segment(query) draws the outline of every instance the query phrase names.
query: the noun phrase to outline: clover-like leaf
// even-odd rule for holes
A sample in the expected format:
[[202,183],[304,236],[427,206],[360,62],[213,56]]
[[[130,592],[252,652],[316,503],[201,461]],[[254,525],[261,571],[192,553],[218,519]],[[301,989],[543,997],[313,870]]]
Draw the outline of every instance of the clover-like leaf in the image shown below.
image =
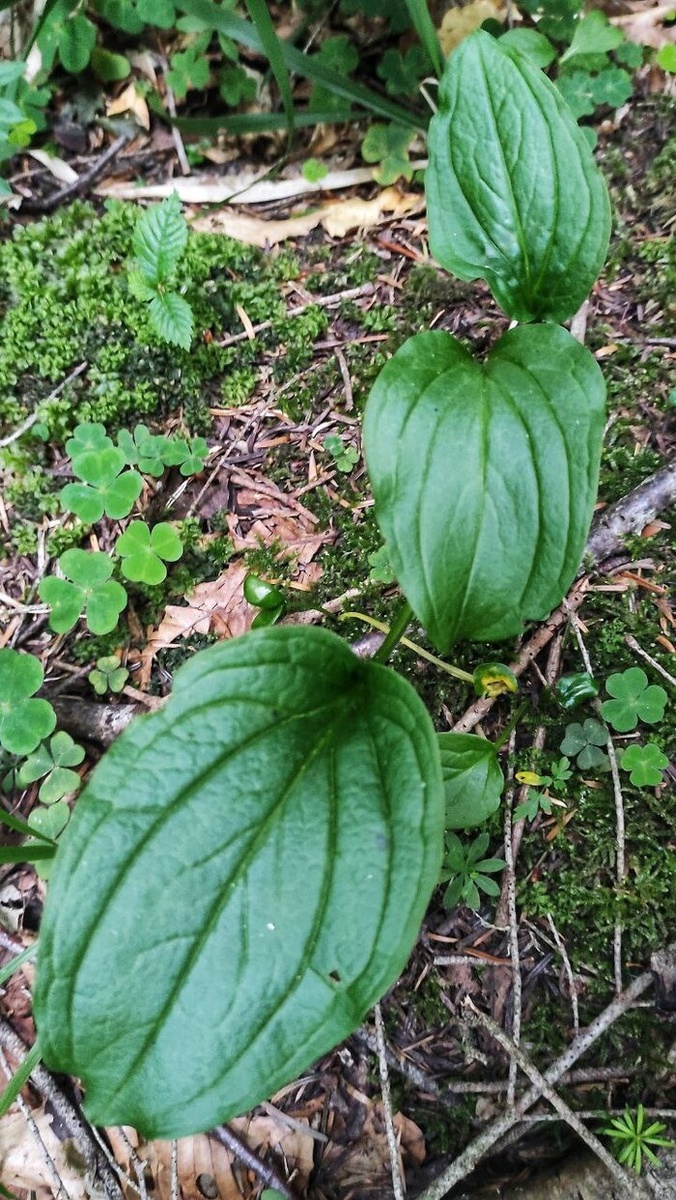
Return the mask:
[[130,513],[143,488],[143,479],[137,471],[125,470],[125,455],[123,450],[112,445],[76,454],[73,460],[73,471],[85,482],[67,484],[59,494],[62,505],[68,510],[74,512],[83,521],[90,524],[100,520],[104,513],[111,519],[121,519]]
[[634,744],[625,749],[620,760],[620,765],[623,770],[630,772],[630,782],[638,787],[648,786],[657,787],[663,782],[663,771],[669,766],[669,761],[666,755],[652,742],[645,745]]
[[413,944],[440,869],[443,834],[443,790],[434,730],[427,711],[409,683],[388,668],[358,659],[341,639],[323,629],[280,627],[225,641],[198,654],[177,672],[168,705],[126,729],[97,766],[61,839],[40,931],[34,1010],[45,1061],[50,1068],[83,1078],[88,1116],[95,1124],[130,1123],[148,1136],[182,1136],[208,1128],[256,1105],[347,1035],[399,975]]
[[116,542],[116,549],[122,558],[121,569],[125,577],[135,582],[143,582],[150,585],[158,584],[166,578],[167,571],[164,561],[177,561],[181,556],[183,548],[180,538],[172,526],[167,523],[159,523],[151,530],[145,522],[136,520],[131,522],[127,529]]
[[463,637],[482,642],[518,635],[525,621],[546,617],[565,595],[580,563],[595,501],[604,417],[604,382],[592,355],[559,326],[519,326],[503,336],[486,362],[476,363],[465,348],[446,332],[426,332],[409,339],[384,366],[367,402],[363,430],[365,456],[376,504],[376,515],[396,577],[420,621],[442,654]]
[[181,462],[180,467],[180,473],[186,477],[192,474],[198,474],[203,468],[209,452],[206,440],[201,436],[192,439],[187,445],[187,453]]
[[36,809],[31,813],[30,822],[31,826],[45,837],[56,840],[67,824],[70,818],[70,809],[64,800],[58,800],[48,807]]
[[577,760],[577,766],[581,769],[588,769],[607,765],[607,755],[600,749],[608,743],[608,730],[602,723],[593,718],[588,718],[582,723],[571,723],[566,726],[566,734],[560,745],[561,753]]
[[447,829],[463,829],[482,824],[499,806],[504,783],[503,775],[499,765],[495,746],[484,738],[471,734],[442,733],[437,735],[441,760],[446,802],[445,824]]
[[42,685],[44,673],[41,663],[33,655],[21,653],[11,648],[0,648],[0,744],[9,754],[24,755],[30,754],[55,728],[56,716],[52,705],[46,700],[32,698]]
[[115,448],[113,442],[107,434],[104,426],[99,423],[81,423],[76,426],[72,436],[66,442],[66,450],[71,459],[74,469],[74,473],[85,479],[89,478],[87,473],[90,463],[97,464],[101,452]]
[[90,631],[98,635],[110,632],[114,629],[119,617],[127,602],[127,595],[123,586],[110,578],[114,566],[106,553],[72,549],[64,552],[59,559],[59,566],[66,578],[48,577],[42,580],[39,586],[39,595],[52,609],[49,620],[50,626],[55,632],[64,633],[73,628],[83,611]]
[[120,658],[116,655],[104,656],[96,660],[96,666],[89,674],[87,678],[98,695],[103,695],[109,690],[114,693],[121,692],[129,676],[129,671],[121,665]]
[[649,724],[655,724],[663,718],[668,697],[665,689],[658,685],[649,685],[645,672],[640,667],[633,667],[622,672],[611,675],[606,682],[606,690],[613,699],[604,701],[601,709],[604,719],[618,732],[622,733],[632,731],[637,727],[639,720]]
[[171,439],[163,435],[153,435],[145,424],[137,424],[132,435],[126,428],[119,431],[117,437],[117,442],[119,447],[125,455],[125,460],[128,465],[136,466],[142,474],[158,478],[164,473],[165,467],[164,450]]
[[464,281],[483,277],[510,318],[520,321],[546,320],[562,322],[578,309],[596,280],[606,254],[610,230],[610,207],[606,185],[594,162],[585,137],[555,86],[521,53],[481,30],[467,37],[448,59],[439,90],[439,109],[431,121],[428,140],[429,162],[426,179],[431,250],[440,263]]
[[76,744],[70,735],[60,730],[50,739],[49,743],[43,743],[34,753],[29,756],[19,770],[18,777],[20,785],[24,787],[40,778],[45,777],[39,791],[39,799],[46,804],[52,804],[78,789],[81,781],[78,773],[70,769],[84,761],[84,749]]

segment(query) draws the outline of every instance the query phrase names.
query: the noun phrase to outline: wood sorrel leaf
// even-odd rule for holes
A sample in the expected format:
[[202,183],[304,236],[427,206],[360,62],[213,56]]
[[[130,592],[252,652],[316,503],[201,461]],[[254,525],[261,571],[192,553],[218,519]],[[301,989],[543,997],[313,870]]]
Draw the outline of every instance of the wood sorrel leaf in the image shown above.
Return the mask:
[[548,320],[562,322],[578,309],[593,285],[605,258],[610,230],[610,210],[607,189],[584,136],[555,86],[523,55],[480,30],[464,40],[448,61],[439,94],[439,109],[429,125],[429,163],[426,180],[431,250],[441,264],[463,280],[485,278],[495,297],[510,317],[519,321]]
[[460,639],[499,640],[519,633],[525,620],[541,620],[561,601],[579,566],[595,500],[604,416],[604,382],[593,356],[558,325],[518,326],[500,340],[485,363],[479,365],[451,335],[437,331],[418,334],[403,345],[382,370],[367,402],[363,432],[365,456],[376,503],[376,513],[395,575],[414,610],[442,654]]
[[343,641],[325,630],[270,628],[205,650],[177,673],[173,695],[164,709],[130,726],[97,767],[61,843],[41,929],[35,1011],[46,1063],[85,1080],[87,1113],[96,1124],[129,1123],[153,1137],[183,1136],[225,1120],[257,1104],[354,1029],[403,968],[437,879],[441,861],[444,801],[439,754],[430,717],[409,683],[387,668],[357,659]]

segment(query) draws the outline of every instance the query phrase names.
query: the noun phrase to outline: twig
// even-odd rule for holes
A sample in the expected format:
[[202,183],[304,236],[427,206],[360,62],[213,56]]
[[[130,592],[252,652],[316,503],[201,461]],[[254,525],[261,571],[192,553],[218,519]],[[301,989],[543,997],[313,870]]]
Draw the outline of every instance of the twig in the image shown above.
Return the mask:
[[[147,1160],[141,1159],[122,1126],[117,1126],[117,1132],[127,1151],[130,1168],[133,1167],[137,1180],[136,1184],[129,1176],[125,1176],[125,1182],[139,1194],[140,1200],[148,1200],[148,1194],[145,1177],[147,1165]],[[107,1153],[105,1143],[101,1142],[102,1146]],[[118,1163],[118,1169],[121,1170]]]
[[616,1159],[612,1157],[597,1137],[589,1131],[577,1115],[562,1099],[539,1071],[492,1018],[478,1009],[468,996],[462,1003],[469,1020],[480,1025],[489,1032],[528,1077],[559,1115],[578,1135],[585,1144],[595,1153],[624,1195],[630,1200],[649,1195],[649,1190],[640,1179],[631,1180]]
[[664,678],[673,686],[676,687],[676,678],[669,673],[662,665],[645,651],[642,648],[632,635],[625,636],[625,643],[637,654],[647,662]]
[[[520,1099],[514,1108],[501,1116],[468,1145],[459,1157],[447,1167],[427,1189],[419,1196],[417,1200],[442,1200],[448,1191],[470,1173],[500,1138],[512,1128],[540,1097],[541,1093],[539,1087],[532,1086]],[[592,1023],[576,1038],[562,1055],[542,1074],[547,1085],[554,1085],[607,1029],[612,1026],[652,984],[652,972],[646,971],[636,978],[622,994],[614,999]],[[667,952],[673,952],[676,947],[670,946]]]
[[585,549],[584,560],[596,564],[611,556],[622,546],[622,538],[628,534],[638,533],[664,509],[670,506],[676,499],[676,460],[647,479],[630,493],[602,512],[593,526]]
[[171,1200],[179,1200],[179,1186],[178,1163],[178,1143],[176,1139],[171,1140]]
[[43,198],[26,198],[22,200],[22,210],[38,212],[50,212],[61,204],[69,201],[87,192],[91,186],[107,167],[117,156],[130,139],[126,133],[119,136],[99,157],[88,170],[81,174],[78,178],[50,196]]
[[[571,591],[565,603],[558,608],[522,648],[515,662],[510,664],[510,668],[517,677],[521,675],[542,650],[551,640],[554,634],[568,618],[570,611],[574,611],[582,604],[589,585],[588,577],[584,577]],[[496,702],[496,698],[487,697],[473,703],[452,727],[452,732],[469,732],[486,716]]]
[[[41,1065],[37,1065],[31,1074],[31,1078],[39,1092],[49,1100],[56,1114],[66,1127],[79,1148],[87,1166],[102,1181],[107,1200],[124,1200],[123,1193],[118,1179],[106,1158],[102,1153],[87,1122],[59,1087],[52,1075]],[[18,1060],[23,1061],[29,1049],[6,1019],[0,1015],[0,1044],[9,1050]]]
[[399,1151],[393,1117],[391,1099],[391,1093],[388,1069],[383,1021],[380,1003],[374,1006],[374,1015],[376,1032],[377,1052],[386,1135],[390,1162],[394,1200],[404,1200],[404,1195],[399,1160]]
[[579,1033],[579,1009],[575,981],[570,961],[565,944],[555,924],[551,913],[547,913],[547,920],[555,942],[563,963],[564,971],[570,987],[570,995],[573,1019],[573,1026],[576,1037]]
[[[20,1110],[31,1134],[43,1158],[57,1192],[57,1200],[70,1200],[70,1196],[59,1174],[56,1164],[45,1143],[29,1107],[20,1093],[14,1102]],[[0,1064],[8,1080],[12,1079],[13,1074],[3,1050],[0,1048]]]
[[[368,282],[362,285],[337,293],[326,296],[313,296],[305,303],[287,311],[286,318],[292,318],[300,315],[310,306],[331,307],[344,301],[373,295],[375,291],[374,285]],[[222,348],[250,339],[250,332],[243,331],[219,340],[213,344]],[[272,327],[274,322],[271,318],[252,327],[253,333],[257,334]]]
[[214,1137],[257,1176],[267,1187],[280,1192],[289,1200],[294,1200],[293,1193],[286,1182],[285,1183],[274,1167],[266,1163],[248,1146],[244,1140],[227,1125],[219,1125],[210,1130],[208,1136]]
[[[615,747],[609,729],[607,747],[613,787],[616,817],[616,881],[618,890],[622,888],[626,875],[626,843],[623,795]],[[616,996],[620,994],[622,989],[622,924],[617,920],[614,927],[613,946],[613,964]],[[591,662],[576,615],[571,612],[570,621],[586,671],[592,678],[594,674]],[[601,704],[597,697],[593,706],[600,720],[605,724]]]
[[[516,730],[512,730],[509,741],[509,756],[508,779],[505,795],[505,810],[503,826],[504,838],[505,868],[503,886],[506,890],[506,902],[508,922],[510,956],[512,967],[512,1040],[517,1047],[520,1042],[522,1006],[522,990],[521,969],[518,942],[518,919],[516,905],[515,861],[512,838],[512,827],[514,800],[513,762],[516,744]],[[516,1074],[516,1061],[510,1058],[509,1081],[507,1096],[507,1104],[511,1107],[515,1104]]]
[[40,406],[57,397],[63,389],[86,369],[88,362],[82,362],[73,371],[54,388],[44,400],[38,402],[38,406],[12,434],[0,439],[0,448],[8,446],[21,437],[38,419]]

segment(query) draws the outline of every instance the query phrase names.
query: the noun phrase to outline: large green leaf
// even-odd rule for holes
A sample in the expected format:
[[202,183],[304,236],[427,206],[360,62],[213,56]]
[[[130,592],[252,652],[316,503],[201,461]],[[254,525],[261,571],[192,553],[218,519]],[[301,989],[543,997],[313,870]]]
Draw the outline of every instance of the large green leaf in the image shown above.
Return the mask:
[[443,331],[418,334],[403,345],[383,369],[368,400],[364,422],[364,449],[376,503],[376,513],[395,576],[436,646],[444,653],[459,639],[498,640],[520,633],[524,620],[543,618],[561,601],[579,566],[595,500],[604,416],[604,382],[593,356],[559,326],[520,326],[505,334],[484,364],[476,363],[457,341]]
[[498,809],[504,785],[504,779],[499,763],[495,745],[484,738],[471,734],[439,733],[437,739],[440,752],[446,801],[445,829],[467,829],[482,824]]
[[84,1079],[87,1113],[96,1124],[130,1123],[152,1137],[182,1136],[212,1126],[260,1102],[349,1033],[398,976],[410,951],[440,869],[444,802],[438,751],[429,715],[410,685],[386,667],[357,659],[343,641],[327,631],[286,627],[260,631],[201,652],[177,673],[172,699],[163,710],[133,724],[106,755],[79,801],[60,845],[43,920],[34,1008],[46,1064]]
[[591,289],[605,259],[610,229],[610,208],[606,186],[594,162],[586,139],[554,85],[523,55],[480,30],[466,39],[450,58],[440,87],[439,108],[429,127],[429,165],[426,179],[431,250],[441,264],[463,280],[485,279],[499,302],[512,319],[564,321],[576,311]]

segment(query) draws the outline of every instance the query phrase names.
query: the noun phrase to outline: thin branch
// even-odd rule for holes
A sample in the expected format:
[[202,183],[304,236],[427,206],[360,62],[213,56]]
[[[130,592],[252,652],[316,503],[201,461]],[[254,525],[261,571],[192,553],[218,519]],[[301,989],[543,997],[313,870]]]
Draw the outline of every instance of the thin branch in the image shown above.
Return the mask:
[[50,212],[60,205],[70,201],[77,197],[87,193],[93,184],[108,166],[117,156],[130,139],[130,135],[125,133],[116,138],[91,166],[76,179],[51,195],[43,198],[23,198],[22,203],[22,210],[34,212]]
[[637,654],[647,662],[667,681],[676,688],[676,678],[669,673],[662,665],[645,651],[644,651],[635,638],[631,635],[627,635],[624,640],[627,645]]
[[[510,955],[512,967],[512,1040],[517,1047],[520,1043],[522,1006],[522,991],[521,968],[518,941],[518,917],[516,903],[515,857],[512,836],[514,797],[513,764],[516,745],[516,730],[513,730],[509,740],[509,759],[507,787],[505,793],[505,810],[503,826],[504,839],[505,869],[503,884],[506,894]],[[510,1059],[509,1080],[507,1103],[510,1107],[514,1105],[517,1074],[515,1060]]]
[[551,913],[546,913],[547,920],[555,942],[563,963],[564,970],[569,986],[575,1036],[579,1034],[580,1027],[579,1020],[579,1010],[576,986],[570,961],[565,944],[555,924]]
[[268,1187],[279,1192],[289,1200],[294,1200],[293,1192],[272,1165],[265,1162],[248,1146],[244,1140],[227,1125],[219,1125],[210,1130],[208,1136],[216,1138],[226,1149],[243,1163]]
[[394,1126],[384,1030],[381,1008],[378,1002],[374,1008],[374,1015],[376,1032],[377,1052],[385,1126],[391,1171],[394,1200],[404,1200],[404,1191],[400,1168],[396,1131]]
[[[313,296],[305,303],[287,311],[286,318],[291,318],[301,315],[309,306],[332,307],[345,301],[373,295],[375,291],[374,285],[369,282],[359,286],[326,296]],[[250,339],[248,331],[243,331],[218,340],[215,344],[222,348]],[[271,328],[274,322],[271,318],[252,326],[255,335],[267,329]]]
[[87,361],[78,365],[75,369],[53,389],[45,399],[39,402],[34,412],[30,414],[22,424],[10,434],[0,440],[0,448],[8,446],[21,437],[38,419],[41,405],[46,403],[57,397],[64,388],[84,371],[88,365]]
[[[37,1065],[31,1074],[31,1078],[38,1091],[47,1099],[77,1145],[88,1167],[103,1183],[107,1200],[125,1200],[119,1181],[110,1165],[101,1152],[90,1127],[74,1105],[61,1090],[53,1076],[41,1065]],[[5,1018],[0,1015],[0,1044],[9,1050],[19,1061],[23,1061],[28,1052],[28,1047]]]
[[[44,1141],[30,1109],[20,1093],[14,1102],[20,1110],[30,1132],[44,1161],[57,1193],[57,1200],[70,1200],[70,1196],[59,1174],[57,1166]],[[12,1079],[13,1075],[4,1051],[0,1048],[0,1064],[8,1080]]]
[[481,1025],[503,1048],[554,1108],[557,1113],[577,1134],[584,1143],[595,1153],[624,1195],[630,1200],[649,1196],[650,1192],[642,1180],[631,1180],[617,1161],[594,1134],[589,1131],[580,1119],[561,1098],[540,1072],[490,1016],[481,1012],[467,996],[464,1001],[465,1014],[472,1023]]
[[[541,1096],[540,1088],[533,1086],[527,1091],[514,1108],[501,1116],[468,1145],[459,1157],[445,1169],[429,1187],[419,1196],[417,1200],[442,1200],[448,1191],[467,1176],[473,1170],[499,1139],[513,1127]],[[652,972],[646,971],[636,978],[622,994],[614,999],[592,1023],[576,1038],[562,1055],[542,1074],[547,1085],[554,1085],[607,1029],[613,1025],[652,984]],[[675,952],[676,946],[670,946],[667,952]]]
[[609,557],[622,547],[622,540],[626,535],[638,533],[662,511],[676,501],[676,460],[647,479],[630,493],[603,511],[594,523],[585,549],[584,560],[596,564]]

